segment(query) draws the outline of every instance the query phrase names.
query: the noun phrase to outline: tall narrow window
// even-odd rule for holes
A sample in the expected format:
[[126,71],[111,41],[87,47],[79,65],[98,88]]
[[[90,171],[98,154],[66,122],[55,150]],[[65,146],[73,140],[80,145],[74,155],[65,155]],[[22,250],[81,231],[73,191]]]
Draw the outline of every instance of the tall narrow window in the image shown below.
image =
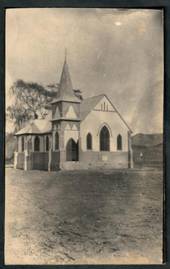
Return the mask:
[[40,139],[37,135],[34,140],[34,151],[40,151]]
[[21,151],[23,152],[25,148],[25,146],[24,143],[25,145],[24,137],[23,135],[21,138]]
[[88,133],[86,138],[87,142],[86,140],[87,145],[87,149],[90,150],[92,149],[92,135],[89,133]]
[[49,138],[50,137],[46,136],[46,151],[49,151]]
[[117,137],[117,150],[122,150],[122,136],[119,134]]
[[55,134],[55,150],[58,150],[59,148],[59,135],[57,131]]
[[100,134],[100,151],[110,151],[110,136],[108,128],[105,126],[101,129]]

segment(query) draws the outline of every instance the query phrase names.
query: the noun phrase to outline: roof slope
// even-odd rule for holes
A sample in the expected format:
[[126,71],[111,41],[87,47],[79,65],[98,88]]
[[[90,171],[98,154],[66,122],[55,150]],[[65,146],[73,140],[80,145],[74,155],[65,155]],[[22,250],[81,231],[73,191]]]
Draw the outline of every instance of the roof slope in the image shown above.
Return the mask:
[[106,97],[111,104],[115,110],[115,111],[127,127],[130,131],[131,132],[132,132],[131,128],[128,125],[124,119],[121,115],[116,108],[109,99],[106,94],[101,94],[101,95],[90,97],[86,99],[83,100],[80,107],[80,114],[81,120],[84,120],[87,115],[91,112],[100,100],[104,97]]
[[83,100],[82,100],[80,108],[80,114],[81,120],[84,120],[85,118],[97,104],[97,103],[106,95],[102,94],[101,95],[90,97]]
[[147,147],[159,145],[163,143],[163,134],[146,134],[141,133],[134,135],[132,138],[132,146],[143,146]]
[[30,134],[41,134],[50,133],[51,131],[51,122],[47,119],[37,119],[35,120],[31,123],[29,124],[25,127],[18,131],[15,135]]

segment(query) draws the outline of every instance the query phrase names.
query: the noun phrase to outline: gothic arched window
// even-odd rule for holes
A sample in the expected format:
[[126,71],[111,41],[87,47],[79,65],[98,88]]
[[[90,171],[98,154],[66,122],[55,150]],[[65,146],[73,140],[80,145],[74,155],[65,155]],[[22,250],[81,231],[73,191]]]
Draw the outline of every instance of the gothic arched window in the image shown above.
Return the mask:
[[58,150],[59,148],[59,135],[57,131],[55,134],[55,150]]
[[92,149],[92,135],[89,133],[88,132],[86,139],[87,149],[90,150]]
[[21,138],[21,151],[23,152],[25,148],[25,146],[24,143],[25,145],[24,137],[23,135]]
[[122,150],[122,136],[119,134],[117,137],[117,150]]
[[110,151],[110,134],[108,128],[105,126],[101,129],[100,134],[100,151]]
[[40,151],[40,139],[37,135],[34,140],[34,151]]
[[50,137],[46,136],[46,142],[45,140],[46,147],[46,151],[49,151],[49,138]]

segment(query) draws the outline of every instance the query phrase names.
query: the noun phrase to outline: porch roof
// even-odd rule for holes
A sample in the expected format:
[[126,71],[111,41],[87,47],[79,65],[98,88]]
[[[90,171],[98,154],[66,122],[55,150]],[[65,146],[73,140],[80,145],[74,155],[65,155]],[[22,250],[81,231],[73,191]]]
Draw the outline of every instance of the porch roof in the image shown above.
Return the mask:
[[52,125],[51,127],[51,122],[47,119],[37,119],[35,120],[29,124],[27,125],[16,133],[15,135],[32,134],[41,134],[50,133],[51,131]]

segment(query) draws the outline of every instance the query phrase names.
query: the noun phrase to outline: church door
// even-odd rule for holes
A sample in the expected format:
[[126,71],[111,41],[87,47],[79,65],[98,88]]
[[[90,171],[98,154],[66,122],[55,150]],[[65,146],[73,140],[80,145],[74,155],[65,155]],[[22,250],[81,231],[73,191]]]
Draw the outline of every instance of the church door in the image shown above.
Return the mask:
[[73,139],[69,139],[68,143],[67,141],[66,152],[66,160],[69,161],[78,161],[79,156],[78,155],[78,142],[76,143]]

